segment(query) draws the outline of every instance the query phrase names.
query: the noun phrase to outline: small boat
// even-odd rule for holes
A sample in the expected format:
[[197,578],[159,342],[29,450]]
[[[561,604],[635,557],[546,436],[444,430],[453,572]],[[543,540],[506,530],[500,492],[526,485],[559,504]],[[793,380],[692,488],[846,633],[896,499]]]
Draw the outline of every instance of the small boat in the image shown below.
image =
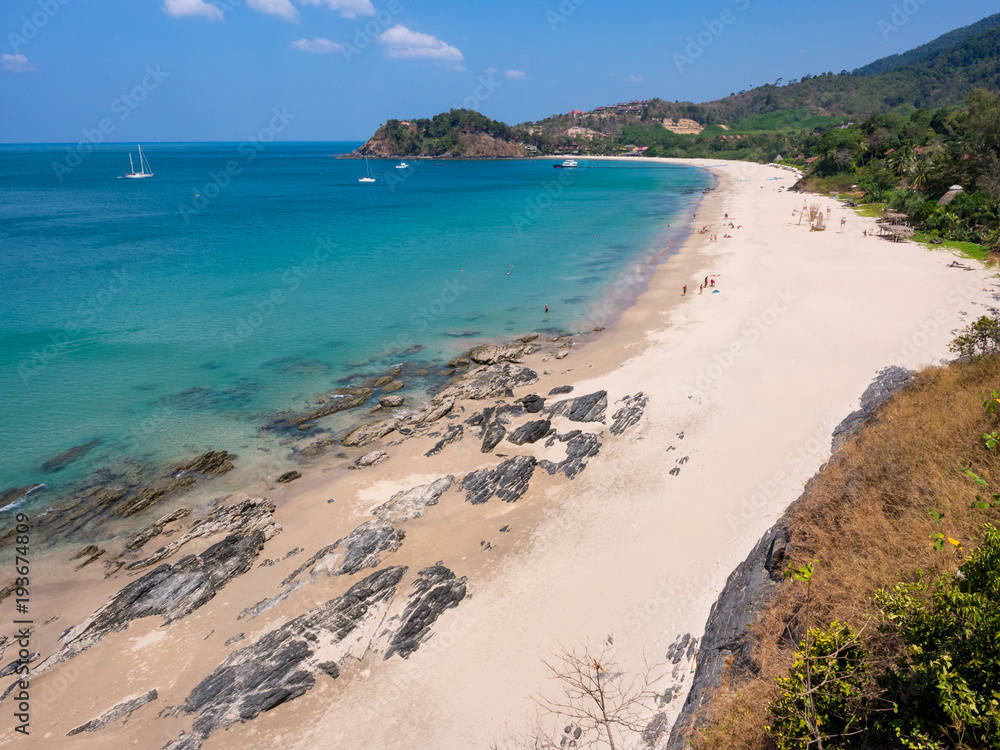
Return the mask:
[[394,168],[399,169],[408,169],[411,167],[404,161],[402,161]]
[[553,164],[554,168],[578,168],[578,162],[574,160],[569,159],[563,161],[562,164]]
[[368,160],[367,156],[365,157],[366,171],[366,176],[358,179],[358,183],[375,183],[376,181],[372,174]]
[[154,176],[141,150],[141,144],[138,148],[140,161],[140,172],[135,172],[132,156],[133,155],[129,154],[130,160],[130,172],[123,175],[127,178],[134,179],[150,178]]

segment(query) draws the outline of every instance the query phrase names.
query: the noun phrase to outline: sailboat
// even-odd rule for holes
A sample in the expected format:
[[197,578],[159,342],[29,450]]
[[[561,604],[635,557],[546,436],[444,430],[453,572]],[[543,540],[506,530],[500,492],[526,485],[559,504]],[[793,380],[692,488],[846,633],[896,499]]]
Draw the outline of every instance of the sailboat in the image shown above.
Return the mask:
[[368,158],[366,155],[365,159],[366,167],[366,176],[358,179],[359,183],[373,183],[377,180],[373,177],[370,167],[368,163]]
[[140,161],[140,171],[136,173],[131,153],[129,154],[130,162],[130,172],[125,174],[125,178],[134,179],[150,178],[154,176],[152,171],[141,150],[141,144],[138,148]]

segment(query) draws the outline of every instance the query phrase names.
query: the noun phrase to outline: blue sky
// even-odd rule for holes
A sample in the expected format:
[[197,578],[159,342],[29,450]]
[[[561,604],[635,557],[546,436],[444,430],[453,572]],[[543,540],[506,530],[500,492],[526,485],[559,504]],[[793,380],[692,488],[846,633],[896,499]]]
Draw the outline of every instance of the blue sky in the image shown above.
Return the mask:
[[241,141],[267,127],[277,110],[288,116],[280,140],[363,140],[385,119],[429,116],[455,106],[469,106],[509,124],[633,98],[706,101],[773,80],[858,67],[882,56],[906,50],[1000,10],[995,4],[965,0],[841,0],[835,4],[782,0],[707,0],[697,3],[668,0],[507,0],[503,3],[409,0],[4,0],[0,9],[0,142],[76,142],[104,126],[106,141]]

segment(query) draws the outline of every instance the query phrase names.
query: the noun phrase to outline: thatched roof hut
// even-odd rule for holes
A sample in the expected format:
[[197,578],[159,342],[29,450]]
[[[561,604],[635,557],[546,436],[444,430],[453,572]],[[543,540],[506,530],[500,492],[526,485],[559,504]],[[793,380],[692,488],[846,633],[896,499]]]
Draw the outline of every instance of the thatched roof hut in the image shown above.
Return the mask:
[[958,194],[962,192],[963,190],[962,186],[958,185],[952,185],[949,189],[938,202],[938,205],[943,206],[950,204]]
[[890,224],[903,224],[907,222],[909,218],[907,214],[891,212],[886,212],[883,216],[883,223]]

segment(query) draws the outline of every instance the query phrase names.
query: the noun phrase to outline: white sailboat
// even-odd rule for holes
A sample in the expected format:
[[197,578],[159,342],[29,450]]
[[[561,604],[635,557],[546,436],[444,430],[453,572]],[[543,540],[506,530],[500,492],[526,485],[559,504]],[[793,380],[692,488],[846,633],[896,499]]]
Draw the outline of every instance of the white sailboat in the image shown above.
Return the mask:
[[377,181],[373,176],[368,162],[368,158],[366,155],[365,159],[366,169],[366,176],[358,179],[359,183],[373,183]]
[[140,161],[140,171],[136,173],[131,153],[129,154],[130,162],[130,172],[124,175],[126,178],[133,179],[152,178],[154,175],[141,150],[141,144],[138,148]]

